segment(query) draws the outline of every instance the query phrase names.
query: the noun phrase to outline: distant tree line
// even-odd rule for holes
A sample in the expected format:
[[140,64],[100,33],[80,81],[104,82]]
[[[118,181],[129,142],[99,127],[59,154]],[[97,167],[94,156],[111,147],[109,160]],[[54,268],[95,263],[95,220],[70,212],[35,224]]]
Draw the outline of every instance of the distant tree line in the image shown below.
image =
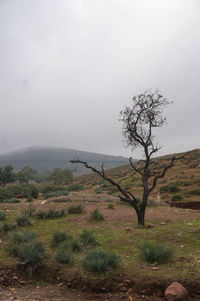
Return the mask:
[[72,171],[67,168],[62,169],[60,168],[54,168],[52,172],[48,175],[38,174],[36,170],[28,166],[25,166],[20,170],[18,172],[14,172],[14,167],[11,165],[5,165],[7,166],[0,167],[0,185],[3,186],[10,183],[17,182],[15,181],[22,183],[28,183],[31,181],[38,183],[49,181],[51,181],[55,184],[68,184],[72,183],[73,179],[73,175]]

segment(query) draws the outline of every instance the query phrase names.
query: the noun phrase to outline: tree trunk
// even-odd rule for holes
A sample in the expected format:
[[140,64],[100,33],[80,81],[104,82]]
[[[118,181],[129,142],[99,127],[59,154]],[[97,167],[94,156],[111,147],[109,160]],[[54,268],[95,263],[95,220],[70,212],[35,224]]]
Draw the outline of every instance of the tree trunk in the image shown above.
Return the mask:
[[144,226],[145,224],[145,211],[143,210],[139,210],[141,211],[135,212],[137,213],[138,223],[139,226]]

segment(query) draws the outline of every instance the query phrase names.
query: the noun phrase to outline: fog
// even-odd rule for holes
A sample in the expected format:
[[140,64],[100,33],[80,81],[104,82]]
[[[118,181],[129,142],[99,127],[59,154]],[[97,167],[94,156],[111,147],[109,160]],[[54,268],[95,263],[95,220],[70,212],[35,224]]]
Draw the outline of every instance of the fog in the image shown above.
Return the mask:
[[[64,147],[106,154],[129,156],[131,151],[123,147],[119,113],[126,106],[130,106],[132,97],[136,94],[150,88],[154,89],[159,88],[162,94],[174,102],[166,111],[168,124],[156,132],[157,141],[164,147],[160,154],[179,152],[199,148],[199,130],[200,102],[199,97],[200,75],[200,2],[196,0],[33,0],[0,0],[0,106],[1,110],[0,127],[0,153],[36,145]],[[131,155],[137,157],[141,155],[137,151]]]

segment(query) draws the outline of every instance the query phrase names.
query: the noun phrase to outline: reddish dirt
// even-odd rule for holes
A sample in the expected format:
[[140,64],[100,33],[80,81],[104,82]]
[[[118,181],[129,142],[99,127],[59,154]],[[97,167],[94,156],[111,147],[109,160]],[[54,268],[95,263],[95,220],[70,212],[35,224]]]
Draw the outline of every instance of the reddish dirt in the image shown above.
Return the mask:
[[187,209],[200,210],[200,201],[192,201],[190,202],[166,202],[172,207]]

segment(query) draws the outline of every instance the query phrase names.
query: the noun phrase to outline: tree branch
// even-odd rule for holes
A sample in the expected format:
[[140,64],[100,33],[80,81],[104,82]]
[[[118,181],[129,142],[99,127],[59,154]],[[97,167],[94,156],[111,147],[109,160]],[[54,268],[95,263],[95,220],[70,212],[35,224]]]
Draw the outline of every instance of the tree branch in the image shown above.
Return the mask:
[[101,177],[112,184],[114,186],[118,188],[119,192],[125,197],[119,196],[121,200],[125,201],[132,204],[132,206],[136,207],[136,203],[137,201],[135,197],[132,193],[124,191],[119,184],[114,181],[110,178],[105,175],[104,167],[102,163],[101,168],[102,171],[100,171],[94,167],[89,165],[88,164],[86,161],[82,161],[78,159],[74,160],[70,160],[70,162],[74,164],[74,163],[78,163],[83,165],[87,168],[98,174]]
[[150,189],[149,190],[149,195],[155,187],[156,187],[158,179],[164,178],[165,175],[168,169],[172,168],[174,165],[174,161],[180,160],[186,157],[187,154],[188,156],[188,153],[185,153],[184,155],[177,157],[175,156],[177,155],[172,156],[170,164],[165,167],[160,175],[155,176],[153,180],[153,183]]

